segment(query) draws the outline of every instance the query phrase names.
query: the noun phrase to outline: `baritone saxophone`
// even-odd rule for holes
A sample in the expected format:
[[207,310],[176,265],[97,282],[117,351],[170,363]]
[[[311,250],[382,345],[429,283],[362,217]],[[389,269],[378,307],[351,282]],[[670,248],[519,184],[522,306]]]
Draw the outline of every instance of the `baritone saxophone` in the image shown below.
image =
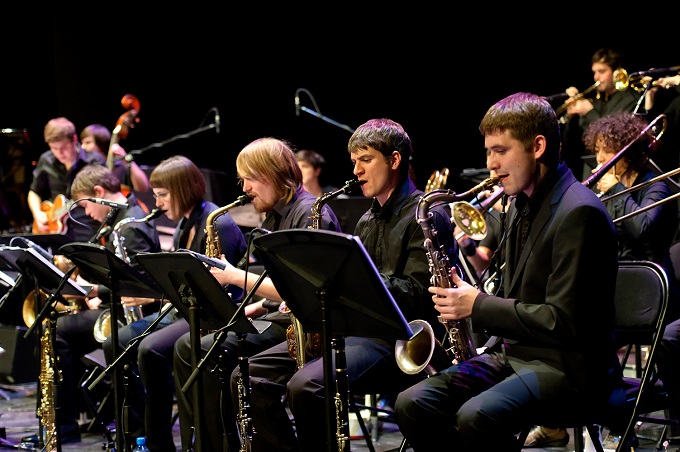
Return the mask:
[[[451,266],[447,253],[439,243],[437,237],[437,232],[431,224],[431,215],[429,211],[433,203],[449,203],[456,202],[473,195],[481,191],[490,189],[500,182],[500,178],[488,178],[466,192],[459,195],[449,190],[442,189],[430,191],[422,196],[417,207],[416,220],[423,230],[425,238],[424,244],[431,274],[431,282],[433,286],[448,288],[453,286],[451,282]],[[397,363],[402,371],[408,374],[416,374],[424,370],[429,374],[433,374],[436,370],[429,365],[435,345],[442,346],[434,337],[433,329],[429,323],[423,320],[415,320],[409,323],[415,335],[408,341],[398,340],[395,347],[395,352]],[[478,355],[466,320],[453,321],[445,319],[439,316],[438,320],[445,325],[449,347],[444,347],[453,364],[459,363]]]

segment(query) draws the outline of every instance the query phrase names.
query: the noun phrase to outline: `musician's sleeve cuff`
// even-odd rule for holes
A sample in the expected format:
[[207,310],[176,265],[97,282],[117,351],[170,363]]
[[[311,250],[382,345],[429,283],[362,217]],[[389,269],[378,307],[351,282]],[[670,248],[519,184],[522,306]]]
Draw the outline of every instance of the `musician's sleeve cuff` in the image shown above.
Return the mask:
[[267,299],[263,300],[262,306],[268,310],[269,312],[273,312],[277,311],[281,303],[280,302]]

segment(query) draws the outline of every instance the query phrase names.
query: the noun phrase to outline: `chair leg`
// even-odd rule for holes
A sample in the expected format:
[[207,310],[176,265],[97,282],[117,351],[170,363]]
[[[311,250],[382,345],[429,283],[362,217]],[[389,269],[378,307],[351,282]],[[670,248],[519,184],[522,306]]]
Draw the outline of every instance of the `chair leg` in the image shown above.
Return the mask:
[[[361,414],[360,409],[356,404],[352,398],[351,407],[352,411],[356,416],[358,422],[363,434],[368,448],[370,452],[375,452],[375,450],[371,436],[371,435],[367,428],[363,418]],[[377,426],[374,426],[374,430],[377,429]]]

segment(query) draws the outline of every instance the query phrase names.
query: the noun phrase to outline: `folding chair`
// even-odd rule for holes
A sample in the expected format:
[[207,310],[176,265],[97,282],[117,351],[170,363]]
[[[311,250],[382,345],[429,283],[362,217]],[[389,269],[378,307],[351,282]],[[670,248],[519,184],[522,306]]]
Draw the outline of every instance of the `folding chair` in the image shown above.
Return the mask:
[[[664,425],[678,424],[676,420],[651,416],[649,414],[658,411],[665,411],[669,406],[668,396],[655,371],[657,345],[664,332],[666,311],[669,299],[669,275],[657,264],[645,261],[621,261],[619,265],[619,275],[617,279],[616,330],[617,345],[644,344],[649,346],[647,362],[641,374],[637,373],[635,377],[625,377],[626,391],[626,406],[630,411],[629,420],[620,440],[617,451],[629,450],[635,439],[635,427],[639,421]],[[662,443],[665,433],[657,442]]]
[[[667,274],[662,267],[655,263],[647,261],[619,261],[615,298],[615,331],[616,345],[620,348],[633,344],[644,344],[650,346],[647,363],[640,377],[624,377],[626,393],[625,407],[627,411],[623,417],[612,407],[605,407],[595,411],[592,406],[578,413],[566,424],[559,425],[551,424],[546,426],[574,427],[574,450],[579,452],[585,449],[583,433],[585,427],[596,450],[604,452],[600,439],[600,425],[609,426],[613,419],[622,419],[625,428],[616,451],[629,450],[635,439],[634,428],[637,422],[643,419],[643,414],[662,409],[665,398],[653,373],[657,341],[663,335],[664,319],[669,297],[669,282]],[[531,426],[520,433],[518,440],[523,446]],[[672,422],[659,419],[659,423]]]

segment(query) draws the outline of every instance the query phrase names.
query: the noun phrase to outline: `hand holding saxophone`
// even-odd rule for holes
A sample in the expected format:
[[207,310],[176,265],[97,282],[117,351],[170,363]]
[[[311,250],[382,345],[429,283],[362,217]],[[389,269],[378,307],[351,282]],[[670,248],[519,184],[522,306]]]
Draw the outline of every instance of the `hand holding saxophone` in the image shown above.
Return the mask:
[[461,279],[454,270],[451,274],[451,281],[454,287],[442,287],[432,286],[427,289],[433,295],[432,299],[435,304],[435,308],[440,314],[443,319],[450,320],[460,320],[465,319],[471,316],[474,302],[480,290]]
[[244,272],[237,269],[231,263],[227,261],[223,254],[220,257],[220,261],[225,264],[225,269],[220,269],[216,267],[211,267],[210,271],[220,284],[225,285],[237,285],[242,286],[237,283],[242,281],[242,275]]

